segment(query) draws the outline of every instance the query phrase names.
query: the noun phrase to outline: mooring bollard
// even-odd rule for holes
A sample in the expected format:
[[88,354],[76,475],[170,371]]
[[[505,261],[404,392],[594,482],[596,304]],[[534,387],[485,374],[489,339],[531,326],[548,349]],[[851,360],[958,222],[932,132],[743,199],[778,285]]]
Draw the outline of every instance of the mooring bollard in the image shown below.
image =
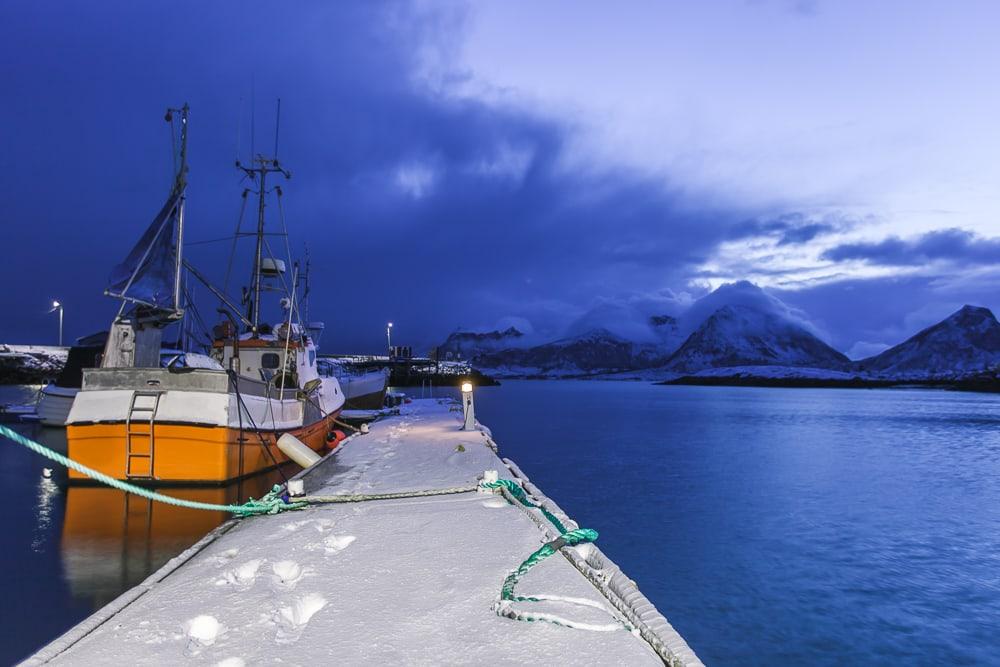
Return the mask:
[[475,430],[475,420],[473,394],[473,387],[470,382],[466,382],[461,385],[463,407],[464,419],[463,430]]

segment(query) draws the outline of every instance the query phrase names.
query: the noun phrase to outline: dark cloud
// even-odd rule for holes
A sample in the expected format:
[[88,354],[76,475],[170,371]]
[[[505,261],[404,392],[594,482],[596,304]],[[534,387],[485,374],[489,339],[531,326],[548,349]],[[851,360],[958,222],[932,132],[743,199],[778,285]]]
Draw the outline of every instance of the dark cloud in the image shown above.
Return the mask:
[[773,239],[778,246],[797,245],[804,244],[818,237],[843,231],[853,225],[854,221],[847,217],[839,215],[828,215],[816,218],[797,211],[773,217],[756,218],[742,221],[730,228],[729,236],[731,240],[747,239],[764,237]]
[[964,264],[986,265],[1000,262],[1000,238],[984,238],[965,230],[953,228],[930,232],[911,239],[904,239],[894,236],[875,243],[858,243],[837,245],[823,253],[823,258],[832,261],[859,260],[878,265],[899,266],[919,266],[932,261],[949,261]]
[[[568,169],[563,155],[571,129],[560,120],[501,105],[445,96],[422,84],[416,63],[429,52],[445,59],[461,38],[462,12],[424,14],[399,3],[300,3],[282,12],[260,3],[166,4],[108,3],[23,4],[7,12],[0,36],[2,66],[5,186],[2,210],[7,246],[22,249],[5,260],[0,276],[5,285],[4,312],[18,314],[0,324],[0,340],[38,341],[50,327],[43,308],[54,297],[66,303],[67,331],[75,336],[106,327],[115,304],[100,296],[108,269],[124,255],[164,199],[170,179],[169,137],[162,109],[188,100],[192,108],[188,240],[223,238],[234,230],[243,184],[233,167],[242,104],[242,155],[249,153],[247,117],[252,89],[256,98],[256,150],[272,149],[275,97],[282,97],[281,158],[295,177],[284,185],[284,209],[296,253],[308,242],[314,271],[309,317],[328,320],[327,350],[378,349],[385,320],[394,319],[401,341],[429,344],[458,325],[488,324],[509,316],[528,317],[540,331],[557,331],[597,294],[678,283],[724,236],[725,226],[749,213],[690,205],[663,183],[624,170]],[[224,273],[228,243],[190,245],[188,256],[218,281]],[[241,279],[250,267],[246,257],[235,266]]]
[[[308,241],[313,273],[309,318],[327,320],[327,351],[380,350],[386,320],[395,320],[394,339],[420,346],[439,340],[457,326],[480,327],[524,317],[540,338],[560,334],[606,299],[633,294],[601,320],[644,322],[648,315],[670,311],[674,300],[663,288],[684,289],[722,241],[765,238],[782,247],[805,244],[859,224],[849,216],[796,213],[767,217],[754,210],[690,199],[682,187],[623,169],[588,163],[575,170],[566,157],[574,129],[568,121],[509,106],[444,95],[423,77],[423,61],[449,62],[463,37],[462,10],[415,11],[407,3],[304,2],[280,9],[263,3],[70,2],[9,5],[0,24],[1,165],[5,171],[0,200],[5,252],[0,274],[3,291],[0,342],[52,342],[58,322],[45,311],[54,297],[66,304],[66,329],[70,338],[107,327],[117,304],[101,296],[109,269],[125,255],[166,196],[171,176],[170,141],[163,108],[186,101],[192,105],[188,238],[191,242],[221,238],[234,231],[243,183],[233,166],[239,129],[242,156],[248,155],[251,90],[256,100],[256,149],[272,149],[275,98],[282,97],[281,159],[295,177],[284,185],[284,211],[297,255]],[[937,297],[927,284],[849,281],[834,286],[788,292],[787,302],[811,315],[847,349],[857,341],[890,342],[889,318],[911,318],[921,299],[937,299],[943,310],[959,297]],[[912,264],[916,257],[962,259],[981,264],[1000,256],[995,242],[954,230],[911,241],[836,247],[827,257]],[[221,283],[230,247],[224,242],[188,246],[188,258]],[[796,270],[754,262],[754,275],[785,275]],[[233,273],[246,280],[249,245]],[[202,294],[200,304],[211,315],[214,301]],[[872,303],[858,307],[859,293]]]

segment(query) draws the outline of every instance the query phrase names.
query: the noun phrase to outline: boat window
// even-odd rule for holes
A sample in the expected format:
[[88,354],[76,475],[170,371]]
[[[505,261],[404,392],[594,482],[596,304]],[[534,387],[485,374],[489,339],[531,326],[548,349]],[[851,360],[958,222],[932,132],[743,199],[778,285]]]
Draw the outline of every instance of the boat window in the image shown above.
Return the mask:
[[280,365],[280,356],[276,353],[265,353],[261,355],[261,367],[267,369],[277,369]]
[[309,365],[311,366],[315,366],[316,358],[316,354],[315,350],[310,350],[309,353]]

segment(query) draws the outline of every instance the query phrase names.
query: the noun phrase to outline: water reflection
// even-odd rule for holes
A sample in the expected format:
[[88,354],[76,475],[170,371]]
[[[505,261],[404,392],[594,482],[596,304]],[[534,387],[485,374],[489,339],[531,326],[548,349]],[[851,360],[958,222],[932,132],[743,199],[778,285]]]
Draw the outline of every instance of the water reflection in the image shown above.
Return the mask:
[[[147,576],[227,519],[228,513],[176,507],[105,487],[71,486],[66,489],[66,503],[61,540],[61,556],[65,578],[74,597],[89,599],[96,608],[144,580]],[[183,499],[214,504],[242,503],[248,496],[259,497],[273,486],[276,475],[263,475],[230,486],[217,488],[171,488],[159,489],[164,494]]]
[[[3,549],[0,553],[0,587],[10,599],[32,599],[33,605],[0,605],[0,627],[7,629],[0,647],[0,665],[19,661],[146,577],[228,518],[225,513],[172,507],[101,486],[68,486],[66,470],[23,447],[0,439],[0,500],[7,511]],[[259,498],[281,479],[277,470],[224,487],[197,488],[159,487],[160,493],[186,499],[217,504],[243,503],[251,496]],[[61,454],[67,451],[64,429],[7,420],[5,424]],[[26,404],[32,401],[38,387],[0,385],[0,404]],[[290,474],[298,468],[292,465],[285,472]],[[45,468],[51,469],[51,478],[44,475]]]
[[50,534],[53,514],[60,490],[56,483],[51,477],[51,472],[48,468],[49,474],[44,473],[39,477],[38,484],[36,515],[36,524],[31,546],[32,551],[39,553],[44,552],[48,536]]

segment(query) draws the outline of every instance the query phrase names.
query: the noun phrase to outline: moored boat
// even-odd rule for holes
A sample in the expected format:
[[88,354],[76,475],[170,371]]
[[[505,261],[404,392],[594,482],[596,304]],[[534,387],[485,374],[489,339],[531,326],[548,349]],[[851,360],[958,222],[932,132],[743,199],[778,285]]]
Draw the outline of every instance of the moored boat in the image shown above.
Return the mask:
[[[219,290],[212,288],[225,306],[219,310],[228,319],[215,328],[211,359],[196,369],[173,363],[162,369],[159,362],[163,328],[182,319],[181,267],[204,279],[182,259],[186,171],[187,106],[167,114],[181,116],[180,166],[170,198],[124,263],[114,270],[107,294],[122,299],[122,306],[112,325],[100,367],[83,371],[83,381],[66,422],[69,457],[116,478],[175,483],[221,483],[273,468],[288,460],[275,445],[281,434],[289,433],[316,451],[337,440],[331,438],[333,422],[345,401],[336,378],[320,377],[316,369],[316,344],[298,320],[296,281],[284,282],[285,262],[272,256],[264,241],[265,180],[270,173],[286,173],[275,158],[255,156],[252,167],[239,166],[256,187],[258,198],[257,241],[250,286],[244,293],[245,314]],[[261,318],[263,292],[281,292],[282,322],[271,328]],[[71,469],[71,480],[84,477]]]
[[321,359],[318,366],[320,375],[328,377],[336,377],[345,397],[345,409],[364,410],[371,410],[384,408],[389,376],[388,369],[363,370],[359,371],[348,367],[331,359]]

